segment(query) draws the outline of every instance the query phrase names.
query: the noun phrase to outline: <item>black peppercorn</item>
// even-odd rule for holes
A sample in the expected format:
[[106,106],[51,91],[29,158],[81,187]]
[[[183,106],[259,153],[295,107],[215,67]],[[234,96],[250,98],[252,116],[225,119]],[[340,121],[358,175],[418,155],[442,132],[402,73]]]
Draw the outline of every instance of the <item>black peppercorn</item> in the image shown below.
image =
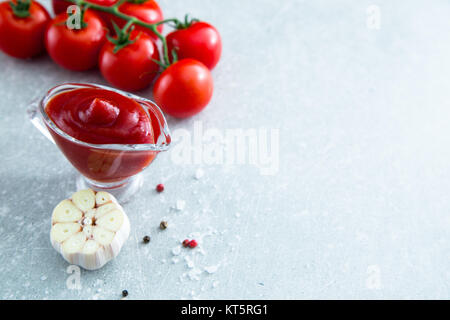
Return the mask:
[[150,237],[148,236],[144,236],[143,241],[145,243],[149,243],[150,241]]

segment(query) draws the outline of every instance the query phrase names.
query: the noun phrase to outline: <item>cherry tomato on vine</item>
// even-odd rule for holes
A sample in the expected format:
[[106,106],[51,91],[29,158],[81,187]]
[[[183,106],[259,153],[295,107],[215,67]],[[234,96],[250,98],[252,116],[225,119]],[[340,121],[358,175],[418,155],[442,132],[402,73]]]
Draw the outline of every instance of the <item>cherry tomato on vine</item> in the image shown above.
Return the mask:
[[155,102],[168,114],[178,118],[185,118],[196,114],[202,110],[209,102],[213,93],[213,80],[209,69],[202,63],[193,59],[182,59],[169,66],[160,76],[155,83],[153,90]]
[[222,49],[221,37],[217,30],[211,25],[205,22],[198,22],[196,21],[190,22],[180,23],[177,26],[178,30],[169,33],[166,38],[168,45],[169,53],[175,48],[179,59],[190,58],[195,59],[201,62],[211,70],[216,66],[220,58]]
[[[136,17],[144,22],[152,24],[163,20],[163,14],[157,2],[153,0],[129,0],[120,5],[119,11],[125,14]],[[102,19],[107,27],[113,32],[113,27],[110,21],[114,21],[118,26],[122,28],[126,22],[120,18],[105,12],[97,11],[96,12]],[[68,6],[74,4],[67,1],[61,0],[52,0],[53,9],[56,14],[66,12]],[[117,3],[119,0],[88,0],[88,2],[104,6],[111,6]],[[136,28],[152,36],[153,40],[157,38],[149,29],[137,26]],[[163,29],[163,24],[157,27],[157,28],[160,33]]]
[[131,91],[136,91],[144,88],[151,84],[151,83],[157,75],[159,70],[159,65],[151,59],[159,60],[159,54],[156,46],[150,36],[135,29],[131,34],[129,38],[129,43],[120,44],[120,42],[114,43],[110,41],[104,44],[99,57],[99,67],[104,78],[113,85],[121,89]]
[[95,13],[88,10],[84,13],[83,21],[87,24],[80,29],[69,29],[65,22],[68,16],[65,12],[55,17],[50,23],[46,32],[45,43],[47,50],[51,58],[57,63],[63,67],[75,71],[83,71],[93,68],[97,65],[99,53],[106,40],[106,30],[102,21]]
[[[163,20],[163,14],[157,2],[153,0],[130,0],[120,5],[119,11],[127,15],[135,17],[142,21],[147,23],[152,24],[159,22]],[[159,39],[152,31],[147,28],[145,28],[137,25],[135,30],[139,30],[148,34],[155,40]],[[126,21],[117,17],[113,16],[113,21],[121,28],[125,25]],[[162,24],[157,27],[158,32],[162,32],[163,28]]]
[[29,58],[37,55],[43,52],[45,48],[44,43],[44,36],[47,25],[50,20],[50,16],[44,7],[36,1],[23,0],[23,1],[4,2],[0,3],[0,49],[9,55],[18,58]]

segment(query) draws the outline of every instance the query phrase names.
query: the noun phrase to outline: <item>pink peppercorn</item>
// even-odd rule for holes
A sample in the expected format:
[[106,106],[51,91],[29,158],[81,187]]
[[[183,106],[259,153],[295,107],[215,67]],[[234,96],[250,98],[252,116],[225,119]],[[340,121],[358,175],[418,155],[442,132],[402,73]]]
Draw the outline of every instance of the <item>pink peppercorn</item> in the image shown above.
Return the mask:
[[191,240],[188,244],[189,247],[191,248],[195,248],[198,244],[196,240]]
[[164,190],[164,185],[162,184],[158,184],[156,187],[156,191],[159,192],[163,192]]

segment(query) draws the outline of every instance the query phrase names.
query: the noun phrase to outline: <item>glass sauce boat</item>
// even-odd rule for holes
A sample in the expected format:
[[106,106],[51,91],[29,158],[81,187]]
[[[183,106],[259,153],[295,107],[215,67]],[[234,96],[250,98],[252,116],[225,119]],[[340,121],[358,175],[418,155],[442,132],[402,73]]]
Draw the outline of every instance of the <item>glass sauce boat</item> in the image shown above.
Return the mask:
[[[154,102],[129,93],[105,86],[87,83],[66,83],[52,88],[47,93],[42,99],[31,104],[28,110],[28,114],[33,125],[52,142],[57,145],[72,165],[77,169],[80,174],[77,178],[76,183],[77,189],[91,188],[97,191],[106,191],[112,193],[120,202],[125,202],[142,187],[143,180],[141,172],[150,165],[159,152],[168,150],[171,140],[170,132],[165,118],[161,110]],[[61,93],[82,88],[98,88],[113,91],[132,99],[139,103],[149,116],[153,129],[155,144],[94,144],[81,141],[70,136],[59,128],[50,118],[46,112],[47,103],[55,96]]]

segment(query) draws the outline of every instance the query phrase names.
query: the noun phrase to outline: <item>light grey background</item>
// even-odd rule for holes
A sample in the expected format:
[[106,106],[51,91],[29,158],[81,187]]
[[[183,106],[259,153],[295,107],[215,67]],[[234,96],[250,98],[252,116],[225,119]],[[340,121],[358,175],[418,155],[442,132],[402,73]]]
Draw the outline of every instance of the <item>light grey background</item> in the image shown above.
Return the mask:
[[[449,228],[450,224],[450,78],[450,2],[445,0],[421,1],[402,0],[392,1],[265,1],[160,0],[165,17],[183,17],[186,12],[216,25],[223,38],[223,57],[213,73],[215,88],[213,100],[201,114],[186,121],[169,120],[171,129],[186,128],[192,132],[194,121],[202,121],[204,128],[231,129],[271,128],[280,130],[279,172],[272,176],[265,176],[253,165],[178,165],[171,161],[171,153],[161,154],[145,173],[145,186],[131,203],[124,205],[132,224],[131,235],[119,257],[98,271],[81,271],[81,290],[69,290],[66,286],[68,264],[52,249],[49,240],[50,212],[58,202],[75,191],[75,171],[58,150],[27,122],[25,111],[29,101],[44,94],[50,87],[65,81],[86,81],[106,84],[96,71],[81,73],[64,71],[45,56],[32,61],[19,61],[0,54],[0,181],[0,299],[119,299],[122,290],[127,289],[132,299],[232,298],[450,298]],[[368,28],[366,9],[375,4],[381,11],[380,30]],[[173,253],[181,240],[190,236],[200,238],[200,248]],[[169,229],[163,232],[157,229],[162,218],[169,220]],[[178,199],[186,201],[186,208],[179,212],[173,209]],[[156,195],[154,185],[165,182],[166,192]],[[193,179],[199,166],[206,172],[202,180]],[[151,243],[143,245],[140,240],[147,234],[152,237]],[[139,94],[150,98],[150,89]]]

